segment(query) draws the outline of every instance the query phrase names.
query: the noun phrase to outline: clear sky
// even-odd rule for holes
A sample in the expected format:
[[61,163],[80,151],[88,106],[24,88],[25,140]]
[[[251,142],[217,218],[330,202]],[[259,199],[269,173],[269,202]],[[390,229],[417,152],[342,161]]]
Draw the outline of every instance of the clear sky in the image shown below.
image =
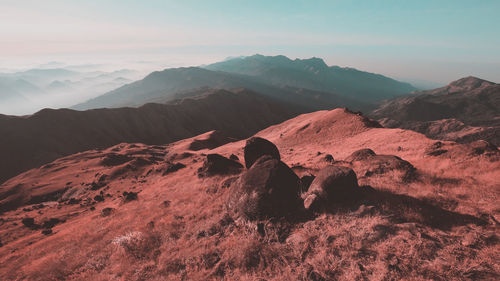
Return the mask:
[[105,61],[122,62],[155,62],[165,66],[198,65],[217,61],[229,56],[250,55],[257,53],[268,55],[283,54],[293,58],[322,57],[330,65],[349,66],[394,77],[446,82],[471,74],[500,83],[500,0],[398,1],[318,1],[284,0],[264,1],[212,0],[202,1],[172,0],[0,0],[0,67],[16,67],[22,64],[55,61],[98,63]]

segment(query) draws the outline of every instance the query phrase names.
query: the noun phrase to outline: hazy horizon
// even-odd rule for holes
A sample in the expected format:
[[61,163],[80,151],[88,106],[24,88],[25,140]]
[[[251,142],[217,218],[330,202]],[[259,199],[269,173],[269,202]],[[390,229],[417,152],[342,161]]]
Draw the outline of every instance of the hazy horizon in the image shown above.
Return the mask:
[[192,1],[107,1],[90,0],[82,2],[57,0],[43,1],[19,1],[5,0],[0,5],[0,15],[4,24],[0,28],[0,69],[19,69],[54,61],[70,64],[101,64],[123,68],[133,68],[141,65],[148,69],[209,64],[231,56],[252,55],[257,53],[267,55],[285,55],[291,58],[322,57],[328,65],[348,67],[381,74],[404,81],[421,80],[444,84],[456,79],[470,75],[496,82],[500,82],[500,60],[498,28],[500,21],[496,15],[500,5],[499,1],[427,1],[411,2],[383,1],[375,3],[371,1],[298,1],[248,2],[212,1],[208,2]]

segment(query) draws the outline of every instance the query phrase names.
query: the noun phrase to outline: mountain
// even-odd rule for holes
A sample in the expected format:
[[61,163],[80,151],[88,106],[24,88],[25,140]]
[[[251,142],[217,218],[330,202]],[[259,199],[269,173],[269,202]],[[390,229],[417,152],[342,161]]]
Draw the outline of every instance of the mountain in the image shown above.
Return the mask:
[[[36,69],[32,69],[24,71],[11,73],[0,73],[0,114],[19,115],[31,114],[45,108],[61,108],[70,106],[76,103],[85,101],[143,77],[139,72],[125,69],[109,72],[105,72],[97,70],[85,72],[75,71],[61,67],[60,68]],[[19,98],[12,98],[14,91]],[[11,96],[7,100],[7,95]]]
[[500,147],[500,85],[474,77],[466,77],[453,82],[446,86],[432,90],[419,92],[407,97],[391,100],[385,103],[371,113],[371,117],[380,119],[384,126],[411,129],[424,133],[430,137],[463,141],[469,141],[479,139],[485,139]]
[[249,57],[235,58],[203,67],[174,68],[152,73],[142,80],[129,84],[98,97],[77,105],[73,107],[80,110],[106,107],[139,106],[151,101],[160,99],[166,101],[173,99],[175,93],[200,87],[221,88],[237,88],[241,87],[253,90],[268,96],[293,103],[310,107],[311,111],[342,106],[346,106],[359,110],[373,109],[373,103],[389,98],[406,94],[416,89],[409,84],[399,82],[381,75],[356,70],[351,68],[329,67],[321,59],[317,58],[302,60],[291,60],[285,56],[267,57],[259,55]]
[[56,80],[61,80],[61,81],[74,78],[82,75],[78,72],[73,71],[62,68],[54,68],[52,69],[30,69],[22,72],[18,72],[10,75],[11,76],[18,77],[28,81],[38,86],[46,85]]
[[70,94],[75,92],[75,89],[71,87],[71,83],[69,82],[56,80],[52,82],[47,86],[45,88],[46,91],[54,93],[65,93]]
[[82,110],[96,108],[108,107],[113,108],[127,106],[132,106],[136,107],[149,102],[167,102],[174,99],[182,97],[182,92],[203,87],[226,89],[237,88],[246,88],[281,101],[298,105],[309,108],[310,111],[335,107],[338,106],[350,106],[357,109],[363,109],[367,107],[366,103],[349,98],[330,93],[302,88],[297,88],[286,86],[272,86],[253,77],[219,71],[213,71],[196,67],[189,67],[187,68],[174,68],[152,73],[141,80],[131,83],[98,97],[73,107],[75,109]]
[[[25,81],[20,79],[16,79],[4,78],[0,77],[0,112],[11,113],[17,112],[20,107],[23,110],[27,109],[33,106],[32,102],[30,98],[34,91],[38,89],[37,87]],[[13,107],[14,103],[18,108],[14,109]]]
[[172,101],[168,104],[147,104],[138,108],[103,109],[84,111],[64,109],[55,110],[45,109],[30,116],[20,117],[0,115],[0,154],[5,161],[0,161],[0,182],[31,168],[37,167],[63,156],[95,148],[103,148],[123,142],[140,142],[150,144],[164,144],[212,130],[220,130],[233,137],[241,138],[246,137],[265,127],[282,121],[304,110],[280,103],[256,93],[242,89],[233,91],[204,89],[196,92],[192,98]]
[[0,98],[6,102],[24,102],[28,101],[25,96],[18,92],[5,85],[0,84]]
[[409,93],[418,89],[409,84],[400,82],[382,75],[361,71],[351,68],[344,68],[337,66],[328,66],[321,58],[299,59],[292,60],[284,56],[271,56],[255,55],[253,56],[231,59],[206,66],[204,67],[207,69],[247,75],[258,78],[273,85],[280,86],[284,85],[293,87],[310,89],[319,91],[330,92],[367,102],[375,102]]
[[[111,147],[69,155],[15,177],[0,186],[0,270],[3,280],[369,280],[497,280],[500,272],[496,265],[498,253],[498,223],[500,219],[498,183],[500,152],[481,143],[459,144],[449,141],[436,142],[414,131],[382,128],[375,121],[343,109],[304,114],[262,130],[255,135],[273,142],[282,162],[265,155],[249,169],[244,168],[246,140],[193,150],[193,144],[206,139],[206,134],[166,145],[120,144]],[[238,208],[231,208],[232,197],[242,201],[265,198],[249,208],[277,212],[288,203],[287,198],[292,197],[303,203],[302,196],[315,192],[322,182],[329,189],[324,209],[308,212],[296,205],[298,215],[294,218],[274,216],[258,220],[238,216]],[[244,197],[238,193],[243,182],[252,196]],[[260,112],[253,110],[247,120],[258,119]],[[332,171],[350,171],[347,175],[323,174]],[[259,192],[262,185],[268,187],[269,196]],[[266,154],[264,149],[256,149],[257,153]],[[215,114],[202,114],[206,119]],[[151,127],[162,128],[156,122]],[[401,177],[409,172],[413,177]],[[298,184],[301,192],[295,193]]]

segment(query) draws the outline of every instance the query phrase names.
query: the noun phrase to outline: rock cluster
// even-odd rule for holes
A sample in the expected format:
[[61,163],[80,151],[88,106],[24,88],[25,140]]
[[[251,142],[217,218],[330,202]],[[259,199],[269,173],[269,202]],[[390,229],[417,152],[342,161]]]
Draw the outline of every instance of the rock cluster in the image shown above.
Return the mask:
[[300,179],[291,168],[282,161],[277,147],[269,141],[261,138],[252,138],[247,141],[244,151],[245,164],[247,168],[231,186],[231,192],[228,202],[229,210],[235,213],[237,217],[242,217],[249,220],[261,220],[276,217],[293,218],[297,215],[307,210],[314,211],[319,211],[340,200],[352,197],[358,186],[356,174],[351,168],[336,166],[328,166],[320,171],[316,177],[309,175]]

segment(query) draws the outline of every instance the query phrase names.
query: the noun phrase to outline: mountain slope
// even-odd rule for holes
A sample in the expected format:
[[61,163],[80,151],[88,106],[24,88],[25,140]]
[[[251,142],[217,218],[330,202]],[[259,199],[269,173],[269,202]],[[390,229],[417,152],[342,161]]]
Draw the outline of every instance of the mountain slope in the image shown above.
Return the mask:
[[473,140],[481,138],[494,142],[496,145],[500,145],[500,85],[474,77],[466,77],[453,82],[444,87],[432,90],[419,92],[411,96],[388,101],[369,114],[374,118],[381,119],[385,127],[398,127],[416,130],[432,137],[459,140]]
[[[183,140],[167,145],[121,144],[102,150],[92,150],[59,159],[43,167],[31,170],[0,185],[0,205],[12,207],[0,215],[0,271],[4,280],[261,280],[496,280],[500,274],[498,263],[498,244],[499,197],[497,177],[500,172],[499,150],[478,151],[472,146],[445,141],[439,143],[413,131],[381,128],[371,120],[343,109],[304,114],[261,131],[256,135],[272,140],[280,151],[282,161],[299,176],[317,175],[320,169],[332,165],[349,167],[355,170],[360,187],[355,190],[365,195],[358,200],[332,203],[331,209],[290,220],[275,218],[259,221],[248,221],[235,218],[226,201],[234,192],[234,182],[242,179],[238,174],[198,177],[198,170],[204,167],[208,154],[216,153],[228,157],[233,154],[243,160],[245,141],[233,142],[212,149],[190,150],[193,139]],[[372,168],[373,173],[362,173],[371,163],[348,160],[351,153],[368,147],[382,159],[405,160],[415,167],[418,179],[401,183],[397,169],[387,170],[384,162]],[[439,155],[429,155],[428,150],[438,148],[444,152]]]
[[357,70],[352,68],[343,68],[336,66],[327,66],[321,58],[299,59],[292,60],[284,56],[272,56],[255,55],[250,57],[236,58],[205,66],[206,69],[235,73],[252,76],[269,83],[279,86],[287,85],[292,87],[305,88],[320,91],[330,92],[367,102],[374,102],[408,93],[417,89],[407,83],[400,82],[381,75]]
[[196,67],[190,67],[186,68],[174,68],[152,73],[143,79],[124,86],[81,104],[74,106],[74,109],[82,110],[86,109],[108,107],[113,108],[117,107],[130,106],[136,107],[149,102],[166,102],[178,98],[182,98],[182,92],[203,87],[223,89],[240,88],[246,88],[275,99],[309,108],[310,111],[340,106],[350,106],[358,109],[362,109],[366,108],[365,103],[349,98],[340,96],[330,93],[300,88],[286,87],[276,87],[260,81],[253,77],[217,71],[212,71]]
[[198,97],[174,101],[168,104],[148,104],[138,108],[100,109],[81,112],[67,109],[53,110],[46,109],[27,117],[0,116],[0,154],[4,160],[0,162],[0,182],[28,169],[36,167],[66,155],[95,148],[103,148],[123,142],[140,142],[150,144],[164,144],[212,130],[220,130],[233,137],[242,138],[270,125],[284,120],[296,114],[299,109],[279,103],[247,90],[239,90],[232,92],[224,90],[205,90],[201,93],[197,92]]

